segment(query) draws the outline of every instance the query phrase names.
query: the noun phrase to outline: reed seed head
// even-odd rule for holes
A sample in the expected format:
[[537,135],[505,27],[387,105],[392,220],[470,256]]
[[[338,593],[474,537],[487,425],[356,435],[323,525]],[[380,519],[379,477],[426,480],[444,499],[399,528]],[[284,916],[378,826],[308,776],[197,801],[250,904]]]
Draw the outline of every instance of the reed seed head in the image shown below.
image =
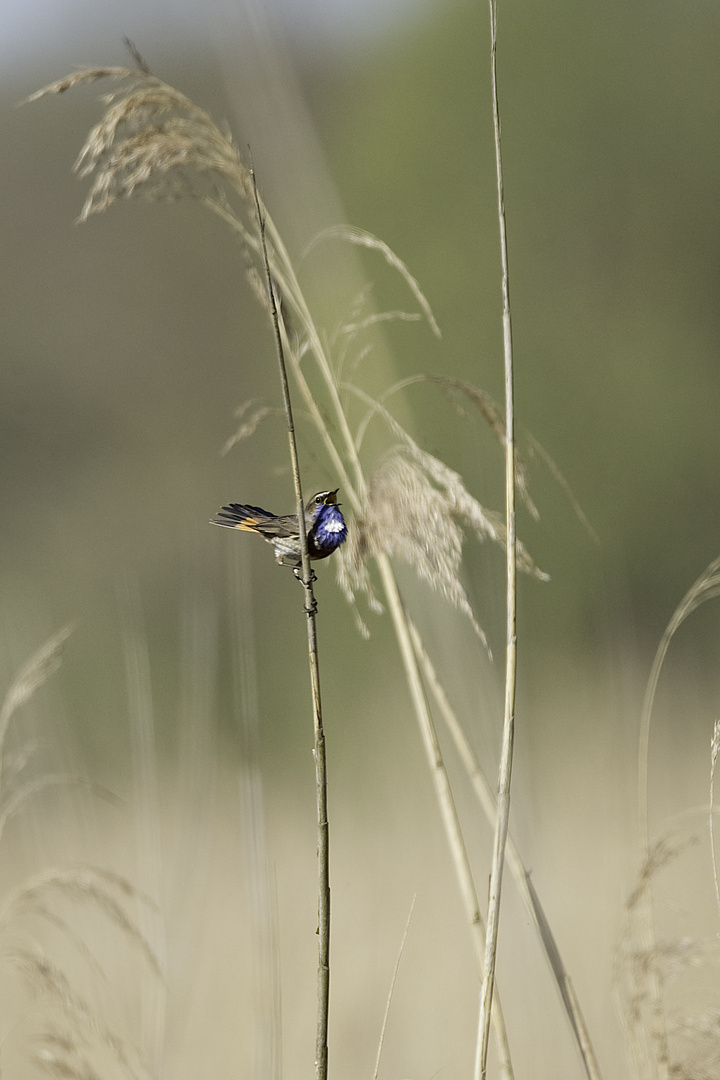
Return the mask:
[[26,100],[33,101],[49,94],[59,94],[80,85],[106,78],[123,81],[123,87],[102,96],[106,111],[99,123],[91,130],[75,164],[79,176],[92,178],[91,187],[80,215],[80,222],[106,209],[119,199],[140,195],[154,199],[176,198],[187,194],[198,196],[204,194],[198,179],[204,179],[212,189],[223,180],[245,199],[252,198],[251,178],[230,135],[220,130],[208,113],[174,88],[144,70],[118,67],[89,69],[77,72],[44,88]]

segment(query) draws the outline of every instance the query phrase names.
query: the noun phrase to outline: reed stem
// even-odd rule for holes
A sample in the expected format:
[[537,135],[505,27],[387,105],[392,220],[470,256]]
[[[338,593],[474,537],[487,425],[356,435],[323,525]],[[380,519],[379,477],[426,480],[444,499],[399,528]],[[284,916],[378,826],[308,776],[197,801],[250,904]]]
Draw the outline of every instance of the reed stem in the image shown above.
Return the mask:
[[475,1073],[476,1080],[486,1080],[490,1019],[494,984],[505,850],[509,826],[510,798],[514,738],[517,650],[516,623],[516,582],[517,576],[515,518],[516,469],[514,427],[514,381],[508,260],[497,80],[496,50],[497,40],[497,13],[496,0],[489,0],[491,35],[491,79],[502,275],[503,331],[505,382],[506,541],[506,660],[503,734],[498,786],[497,815],[490,882],[483,978],[481,993]]
[[329,871],[329,829],[327,813],[327,778],[325,740],[322,716],[316,621],[317,605],[314,597],[305,521],[304,505],[294,423],[280,321],[268,256],[265,232],[265,216],[261,207],[254,170],[251,170],[263,262],[275,336],[277,356],[285,410],[296,499],[302,562],[302,580],[305,590],[305,611],[307,618],[308,647],[314,723],[314,754],[316,777],[317,837],[318,863],[318,949],[316,1045],[315,1062],[316,1080],[327,1080],[330,971],[330,894]]

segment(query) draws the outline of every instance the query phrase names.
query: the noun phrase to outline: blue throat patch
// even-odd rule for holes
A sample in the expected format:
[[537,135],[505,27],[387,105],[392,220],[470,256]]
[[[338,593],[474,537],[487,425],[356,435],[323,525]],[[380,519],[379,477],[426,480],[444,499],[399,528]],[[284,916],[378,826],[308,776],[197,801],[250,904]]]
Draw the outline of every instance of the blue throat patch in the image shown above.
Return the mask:
[[336,505],[331,504],[320,507],[311,531],[312,539],[316,548],[324,553],[329,554],[338,548],[347,538],[347,528],[340,510]]

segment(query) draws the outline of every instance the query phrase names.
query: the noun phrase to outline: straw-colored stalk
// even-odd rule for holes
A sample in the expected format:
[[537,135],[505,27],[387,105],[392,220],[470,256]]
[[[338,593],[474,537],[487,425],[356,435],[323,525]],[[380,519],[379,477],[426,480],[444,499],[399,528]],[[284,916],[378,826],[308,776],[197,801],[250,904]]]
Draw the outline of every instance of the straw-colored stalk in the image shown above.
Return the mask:
[[492,862],[482,985],[481,992],[475,1072],[476,1080],[486,1080],[490,1019],[494,986],[505,849],[509,825],[510,799],[514,736],[517,650],[516,625],[516,594],[517,566],[515,524],[515,501],[516,479],[514,419],[514,382],[509,277],[497,80],[497,15],[496,0],[489,0],[491,39],[491,70],[493,125],[495,146],[499,226],[502,271],[503,337],[505,381],[506,577],[506,650],[504,718],[498,788],[497,813]]
[[262,258],[276,344],[276,349],[287,428],[299,526],[302,566],[302,583],[305,589],[309,662],[312,694],[316,783],[318,884],[318,942],[317,1011],[315,1066],[317,1080],[326,1080],[328,1069],[328,1046],[330,967],[330,893],[329,826],[327,812],[327,771],[319,670],[316,618],[317,606],[313,591],[313,575],[310,564],[300,469],[280,318],[275,296],[266,240],[266,214],[261,205],[254,170],[252,179]]

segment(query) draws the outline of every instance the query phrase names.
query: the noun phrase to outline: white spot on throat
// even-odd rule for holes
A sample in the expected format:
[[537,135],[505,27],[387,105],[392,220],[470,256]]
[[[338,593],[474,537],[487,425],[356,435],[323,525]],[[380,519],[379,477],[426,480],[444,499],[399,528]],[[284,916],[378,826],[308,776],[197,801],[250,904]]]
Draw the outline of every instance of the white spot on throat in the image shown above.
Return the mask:
[[327,522],[323,522],[322,527],[323,531],[330,533],[336,533],[344,531],[345,527],[344,521],[334,518]]

